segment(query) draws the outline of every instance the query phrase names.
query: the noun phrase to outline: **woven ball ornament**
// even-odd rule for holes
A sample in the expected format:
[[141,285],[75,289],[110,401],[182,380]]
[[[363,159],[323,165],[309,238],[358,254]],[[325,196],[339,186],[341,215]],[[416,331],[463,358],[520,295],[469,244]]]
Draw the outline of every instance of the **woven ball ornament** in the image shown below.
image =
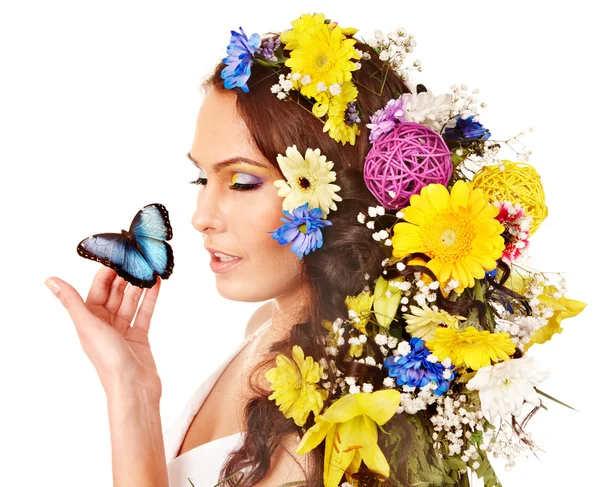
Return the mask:
[[421,124],[410,122],[397,123],[393,130],[380,136],[373,144],[365,160],[363,172],[366,186],[384,208],[396,210],[407,206],[412,195],[419,193],[422,188],[430,184],[436,183],[447,185],[453,170],[450,150],[440,135],[431,129]]
[[492,201],[507,200],[514,204],[519,203],[528,216],[533,217],[529,233],[533,234],[547,216],[548,210],[545,204],[545,196],[540,177],[534,167],[524,162],[517,162],[502,160],[500,165],[485,166],[476,173],[472,181],[474,188],[479,188],[489,195]]

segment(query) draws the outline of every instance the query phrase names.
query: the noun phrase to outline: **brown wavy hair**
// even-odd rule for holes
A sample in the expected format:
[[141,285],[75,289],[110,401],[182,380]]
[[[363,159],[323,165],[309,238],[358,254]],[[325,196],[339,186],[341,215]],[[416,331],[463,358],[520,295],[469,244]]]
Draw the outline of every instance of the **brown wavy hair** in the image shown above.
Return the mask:
[[[201,87],[236,93],[238,110],[259,150],[283,176],[276,161],[278,154],[284,154],[288,146],[295,145],[302,154],[309,148],[317,148],[333,162],[342,201],[337,203],[337,209],[327,216],[333,225],[323,228],[323,247],[303,257],[303,276],[310,290],[310,301],[306,322],[294,324],[287,338],[272,344],[266,357],[250,372],[249,385],[252,396],[244,410],[245,433],[242,446],[230,453],[220,473],[220,486],[250,487],[265,478],[270,468],[272,457],[287,435],[301,435],[315,423],[312,413],[303,428],[297,427],[292,419],[286,419],[273,401],[267,398],[273,391],[262,388],[256,380],[275,364],[275,358],[279,353],[291,357],[292,346],[298,345],[316,361],[327,358],[325,340],[315,339],[327,333],[321,320],[347,319],[346,296],[359,294],[366,284],[365,274],[375,277],[381,274],[385,250],[371,237],[372,231],[357,221],[357,214],[379,204],[363,182],[363,165],[370,147],[366,125],[368,117],[390,100],[410,91],[399,75],[392,69],[386,70],[377,53],[367,44],[357,41],[354,47],[370,54],[371,60],[362,60],[362,67],[352,74],[358,89],[358,103],[361,109],[361,129],[354,145],[338,143],[323,131],[323,122],[310,113],[312,102],[299,95],[298,103],[280,100],[269,89],[278,82],[279,74],[289,72],[288,67],[281,71],[253,63],[246,93],[239,89],[229,90],[225,88],[220,72],[227,66],[221,61]],[[384,376],[380,368],[366,364],[342,361],[349,344],[345,343],[339,350],[336,365],[344,375],[369,377],[375,388],[380,387]],[[323,486],[324,442],[309,453],[308,468],[305,472],[307,487]],[[379,363],[383,360],[378,346],[370,339],[365,345]],[[406,430],[403,460],[407,456],[411,435],[407,425]],[[371,485],[370,473],[360,472],[363,485]],[[398,484],[391,481],[386,485],[403,485],[401,468],[397,466]],[[402,415],[395,415],[392,421],[403,422]],[[279,33],[268,33],[268,37],[277,38]],[[386,451],[380,439],[380,446]]]

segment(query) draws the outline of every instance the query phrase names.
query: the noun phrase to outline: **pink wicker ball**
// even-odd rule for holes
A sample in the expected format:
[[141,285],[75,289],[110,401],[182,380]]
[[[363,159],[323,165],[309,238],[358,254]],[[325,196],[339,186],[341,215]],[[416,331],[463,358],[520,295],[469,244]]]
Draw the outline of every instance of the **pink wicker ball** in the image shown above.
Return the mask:
[[393,130],[380,136],[373,144],[366,158],[363,171],[365,183],[370,191],[384,208],[396,210],[407,206],[412,195],[418,193],[424,186],[435,183],[447,185],[452,174],[453,166],[451,159],[451,152],[441,136],[426,126],[411,122],[397,123]]

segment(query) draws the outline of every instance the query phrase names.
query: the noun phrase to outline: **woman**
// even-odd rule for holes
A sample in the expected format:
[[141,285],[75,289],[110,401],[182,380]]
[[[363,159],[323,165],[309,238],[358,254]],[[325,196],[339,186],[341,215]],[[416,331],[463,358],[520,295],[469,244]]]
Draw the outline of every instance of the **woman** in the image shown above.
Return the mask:
[[[227,299],[254,302],[272,300],[250,320],[243,345],[215,381],[213,390],[196,411],[187,431],[175,433],[183,439],[167,446],[179,457],[200,446],[241,433],[241,441],[221,466],[213,461],[229,451],[212,452],[202,468],[220,471],[219,481],[228,478],[226,485],[271,487],[294,481],[304,481],[309,486],[322,485],[324,444],[304,455],[294,453],[303,430],[291,418],[285,418],[269,396],[272,391],[263,374],[274,365],[276,354],[290,356],[295,344],[316,360],[326,357],[325,343],[318,338],[327,333],[321,321],[347,317],[346,296],[358,294],[365,286],[365,275],[379,275],[384,254],[380,244],[372,238],[370,230],[356,220],[357,214],[379,204],[365,186],[362,169],[369,147],[369,131],[363,128],[352,143],[341,143],[323,130],[323,121],[311,114],[312,103],[301,97],[281,101],[270,88],[279,80],[277,70],[254,62],[246,86],[227,87],[226,64],[222,61],[202,86],[207,92],[197,118],[196,131],[189,157],[200,168],[197,207],[191,223],[203,235],[205,247],[211,254],[218,292]],[[47,283],[71,315],[85,352],[95,366],[107,396],[110,424],[114,485],[186,486],[186,471],[174,473],[176,459],[166,457],[159,411],[161,383],[150,349],[148,332],[161,281],[147,291],[133,320],[142,293],[140,288],[132,287],[108,268],[100,269],[84,302],[72,286],[54,277]],[[323,246],[300,258],[269,234],[280,226],[283,204],[274,181],[286,179],[276,160],[293,144],[302,155],[308,148],[319,149],[334,165],[340,199],[328,218],[332,225],[322,227]],[[372,47],[357,41],[353,47],[371,55],[369,66],[352,73],[360,87],[357,100],[366,117],[409,90],[395,70],[385,70]],[[220,400],[220,394],[234,391],[243,397],[245,402]],[[215,253],[236,257],[231,264],[219,263]],[[198,487],[205,484],[195,482],[190,469],[189,479]],[[304,430],[315,422],[310,416]],[[218,164],[226,160],[236,165]],[[269,41],[277,43],[277,34]]]

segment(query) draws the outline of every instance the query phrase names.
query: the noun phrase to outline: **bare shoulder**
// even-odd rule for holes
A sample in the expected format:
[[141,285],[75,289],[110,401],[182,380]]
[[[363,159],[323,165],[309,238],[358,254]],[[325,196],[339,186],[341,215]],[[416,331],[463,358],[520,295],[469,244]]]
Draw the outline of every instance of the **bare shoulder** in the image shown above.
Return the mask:
[[268,301],[255,310],[251,316],[247,324],[245,332],[245,338],[246,338],[259,328],[263,324],[272,316],[273,305],[272,301]]
[[306,482],[306,476],[305,472],[309,469],[309,454],[299,455],[295,453],[299,442],[296,435],[288,435],[282,441],[279,448],[275,452],[271,460],[271,465],[266,477],[255,485],[255,487],[275,487],[293,482]]

